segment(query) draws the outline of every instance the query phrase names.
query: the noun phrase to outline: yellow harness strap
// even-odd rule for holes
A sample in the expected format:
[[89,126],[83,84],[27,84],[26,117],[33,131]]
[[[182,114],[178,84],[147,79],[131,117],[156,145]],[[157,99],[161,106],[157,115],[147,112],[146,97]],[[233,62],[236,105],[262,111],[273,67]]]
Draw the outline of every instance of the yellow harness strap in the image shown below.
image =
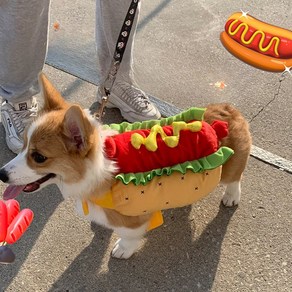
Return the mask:
[[[86,217],[89,213],[88,201],[103,208],[114,209],[114,206],[112,198],[112,194],[113,193],[109,192],[103,196],[99,198],[91,197],[87,200],[83,200],[82,203],[83,212]],[[150,219],[149,224],[147,228],[147,232],[158,227],[163,224],[163,216],[161,211],[157,211],[155,212],[154,212]]]
[[163,218],[162,212],[160,211],[156,211],[156,213],[155,211],[150,219],[149,224],[147,230],[148,231],[149,231],[158,227],[162,225],[164,221]]
[[114,209],[114,206],[112,198],[112,194],[113,193],[109,192],[107,193],[101,197],[97,198],[92,196],[86,200],[83,200],[82,203],[83,212],[86,217],[89,213],[88,202],[89,201],[94,204],[104,208],[113,209]]

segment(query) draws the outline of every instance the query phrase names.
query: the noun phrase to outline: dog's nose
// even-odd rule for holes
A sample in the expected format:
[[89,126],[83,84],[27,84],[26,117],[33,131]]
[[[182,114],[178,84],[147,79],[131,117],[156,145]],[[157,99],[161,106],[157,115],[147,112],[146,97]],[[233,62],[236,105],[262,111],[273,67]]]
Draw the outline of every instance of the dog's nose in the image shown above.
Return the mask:
[[9,178],[7,172],[6,173],[5,169],[1,169],[0,172],[0,180],[5,183],[8,182]]

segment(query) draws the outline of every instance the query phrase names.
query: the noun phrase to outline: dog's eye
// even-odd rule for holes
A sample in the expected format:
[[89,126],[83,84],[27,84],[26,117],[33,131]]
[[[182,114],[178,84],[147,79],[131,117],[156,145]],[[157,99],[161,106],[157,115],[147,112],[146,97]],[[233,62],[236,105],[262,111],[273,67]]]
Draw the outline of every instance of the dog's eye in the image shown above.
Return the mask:
[[37,152],[33,152],[31,155],[33,159],[36,163],[42,163],[46,161],[47,159],[47,157],[46,157],[41,154]]

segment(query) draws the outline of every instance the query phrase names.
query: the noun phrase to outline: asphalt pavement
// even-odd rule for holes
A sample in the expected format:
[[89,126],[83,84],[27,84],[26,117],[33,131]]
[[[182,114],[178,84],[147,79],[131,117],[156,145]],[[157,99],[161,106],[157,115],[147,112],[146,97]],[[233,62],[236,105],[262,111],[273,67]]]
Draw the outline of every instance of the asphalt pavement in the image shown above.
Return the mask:
[[[135,44],[135,76],[140,87],[151,95],[165,116],[191,106],[204,106],[209,103],[220,102],[229,102],[241,110],[250,123],[254,146],[264,154],[264,159],[257,154],[251,157],[243,179],[241,203],[237,208],[225,208],[220,205],[223,190],[221,186],[209,196],[193,206],[165,212],[165,225],[148,233],[139,252],[127,261],[111,259],[110,252],[117,237],[111,231],[85,221],[75,213],[74,202],[64,201],[58,189],[53,185],[33,195],[23,195],[18,198],[22,208],[31,208],[35,214],[33,223],[21,239],[11,247],[16,255],[16,260],[12,265],[0,265],[0,291],[197,291],[243,291],[262,291],[273,292],[292,291],[291,263],[292,245],[292,205],[291,194],[292,176],[289,170],[292,159],[291,145],[292,139],[292,75],[267,72],[252,67],[235,58],[222,46],[219,37],[227,19],[233,13],[242,10],[265,22],[292,30],[292,4],[291,0],[232,1],[158,0],[154,1],[142,1],[142,9]],[[49,50],[44,71],[66,99],[77,102],[85,107],[96,107],[97,80],[94,41],[94,19],[95,1],[67,0],[62,1],[52,0]],[[15,156],[6,148],[4,129],[0,126],[0,165],[4,164]],[[109,123],[123,121],[118,109],[107,111],[104,122]],[[276,163],[281,157],[288,167],[279,168]],[[61,26],[55,31],[53,25],[56,21]],[[3,193],[5,185],[1,183],[0,188]]]

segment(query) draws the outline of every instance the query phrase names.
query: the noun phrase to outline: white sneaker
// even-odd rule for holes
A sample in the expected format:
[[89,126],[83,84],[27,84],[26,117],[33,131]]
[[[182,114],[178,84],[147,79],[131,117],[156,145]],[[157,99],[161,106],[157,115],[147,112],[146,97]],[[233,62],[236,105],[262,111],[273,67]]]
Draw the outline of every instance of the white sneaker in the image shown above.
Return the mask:
[[[129,84],[124,82],[117,81],[115,83],[108,100],[106,107],[113,108],[119,108],[123,117],[128,121],[131,122],[147,120],[153,120],[160,119],[161,115],[159,111],[155,105],[150,101],[148,96],[144,92]],[[99,102],[101,101],[101,97],[99,92]]]
[[38,105],[35,98],[31,98],[33,99],[25,101],[18,103],[10,103],[7,101],[3,101],[1,109],[1,117],[2,123],[5,129],[6,135],[6,141],[7,145],[11,151],[15,153],[19,153],[23,146],[23,139],[22,135],[26,125],[37,115]]

